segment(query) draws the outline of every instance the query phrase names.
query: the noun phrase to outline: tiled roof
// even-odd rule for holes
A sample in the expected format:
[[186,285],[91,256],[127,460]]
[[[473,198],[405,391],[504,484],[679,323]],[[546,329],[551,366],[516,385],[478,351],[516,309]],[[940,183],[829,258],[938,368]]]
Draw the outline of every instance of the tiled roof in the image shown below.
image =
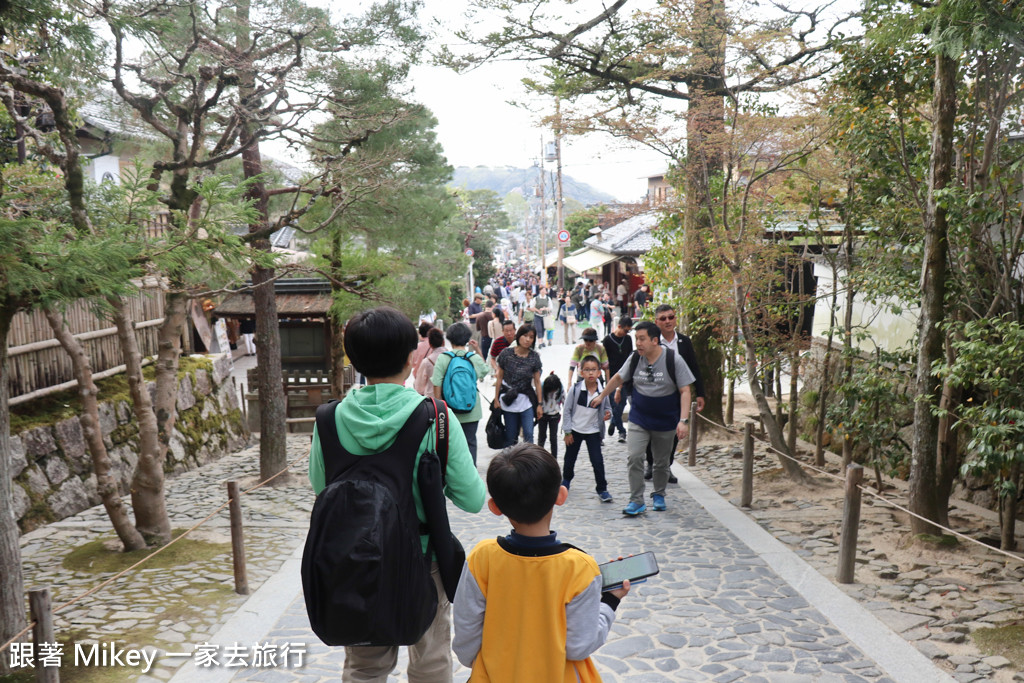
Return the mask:
[[639,255],[645,253],[655,246],[660,243],[653,231],[660,219],[658,213],[653,211],[636,215],[602,231],[600,235],[593,236],[583,241],[586,246],[597,250],[618,255]]

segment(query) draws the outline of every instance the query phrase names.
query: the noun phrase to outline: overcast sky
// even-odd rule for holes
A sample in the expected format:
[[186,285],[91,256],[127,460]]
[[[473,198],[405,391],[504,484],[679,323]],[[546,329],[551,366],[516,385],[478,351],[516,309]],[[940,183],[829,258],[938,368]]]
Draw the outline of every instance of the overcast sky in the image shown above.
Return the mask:
[[[437,135],[452,166],[510,166],[527,168],[540,157],[542,140],[552,141],[553,133],[539,126],[540,115],[509,104],[530,98],[531,109],[554,113],[554,101],[545,102],[526,92],[520,81],[527,74],[526,65],[506,62],[485,65],[472,72],[460,75],[444,68],[422,65],[412,71],[412,81],[416,99],[431,109],[439,121]],[[623,201],[637,201],[646,193],[646,176],[663,172],[667,165],[664,157],[650,150],[636,148],[631,150],[610,136],[592,135],[584,138],[564,138],[563,143],[563,172]],[[467,0],[426,0],[421,19],[424,26],[434,28],[437,21],[442,24],[433,43],[434,47],[457,40],[449,31],[453,21],[457,26]]]

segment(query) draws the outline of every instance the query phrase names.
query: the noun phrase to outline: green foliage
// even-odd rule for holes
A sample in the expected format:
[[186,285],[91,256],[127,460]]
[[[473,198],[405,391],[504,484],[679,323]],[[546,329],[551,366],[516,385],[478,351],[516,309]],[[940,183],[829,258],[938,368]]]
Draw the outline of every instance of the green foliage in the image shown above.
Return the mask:
[[827,406],[826,426],[835,436],[852,442],[856,460],[863,464],[875,465],[887,476],[905,476],[910,447],[899,433],[912,423],[912,402],[905,372],[902,368],[908,359],[906,355],[893,354],[878,350],[872,361],[865,361],[857,355],[854,360],[854,371],[850,380],[835,387],[845,400]]
[[[450,284],[465,272],[466,262],[457,232],[459,223],[458,202],[445,187],[451,173],[435,134],[436,119],[427,109],[391,94],[400,85],[395,79],[402,75],[378,63],[379,71],[366,71],[338,64],[333,71],[334,87],[362,116],[338,115],[321,127],[319,136],[324,139],[345,139],[359,134],[363,137],[338,168],[337,182],[345,191],[319,201],[303,220],[304,227],[325,226],[313,250],[323,255],[320,263],[333,278],[348,285],[336,288],[332,313],[339,321],[368,306],[388,302],[414,319],[427,310],[446,311],[448,304]],[[325,148],[321,162],[326,169],[335,163],[331,158],[342,150]],[[381,120],[388,122],[377,130],[360,132],[353,127]]]
[[575,250],[584,247],[583,241],[590,237],[589,230],[597,226],[601,215],[608,211],[605,204],[583,208],[577,212],[571,213],[564,217],[564,227],[570,234],[570,242],[567,246],[567,251]]
[[456,194],[460,207],[460,214],[453,222],[458,232],[463,238],[463,246],[474,249],[473,264],[474,281],[483,286],[496,272],[494,261],[493,248],[497,232],[510,229],[510,221],[502,200],[496,193],[490,190],[458,190]]
[[1024,463],[1024,370],[1020,361],[1024,354],[1024,326],[1007,315],[997,318],[983,319],[953,326],[955,360],[951,363],[940,363],[935,366],[936,375],[947,379],[954,386],[972,390],[972,394],[956,414],[958,429],[963,429],[970,435],[965,462],[962,467],[964,473],[988,473],[995,476],[997,492],[1000,497],[1017,497],[1017,483],[1010,475],[1012,463]]
[[0,299],[7,305],[26,306],[92,296],[122,293],[131,287],[129,278],[142,273],[132,263],[138,252],[118,231],[83,236],[75,232],[68,217],[68,206],[62,178],[47,165],[35,162],[13,164],[0,168],[0,237],[5,247],[0,255]]

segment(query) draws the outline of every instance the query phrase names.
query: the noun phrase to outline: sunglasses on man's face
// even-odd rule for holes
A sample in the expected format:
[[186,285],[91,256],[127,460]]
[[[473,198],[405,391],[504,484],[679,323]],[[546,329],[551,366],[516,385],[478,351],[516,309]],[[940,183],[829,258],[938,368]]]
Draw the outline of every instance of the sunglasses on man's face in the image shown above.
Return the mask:
[[677,318],[674,314],[670,315],[660,316],[656,319],[660,322],[667,321],[673,321]]

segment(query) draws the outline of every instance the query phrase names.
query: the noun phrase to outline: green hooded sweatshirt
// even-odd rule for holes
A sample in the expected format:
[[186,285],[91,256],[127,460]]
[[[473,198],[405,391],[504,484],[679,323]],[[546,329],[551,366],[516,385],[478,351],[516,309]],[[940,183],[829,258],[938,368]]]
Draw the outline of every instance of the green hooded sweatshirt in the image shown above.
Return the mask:
[[[411,388],[389,383],[381,383],[350,390],[335,410],[335,420],[340,441],[344,448],[355,456],[366,456],[381,452],[390,446],[403,426],[424,397]],[[479,513],[485,501],[486,488],[473,463],[463,431],[459,429],[449,429],[449,453],[444,494],[459,508],[470,513]],[[319,494],[326,486],[323,456],[317,432],[314,427],[309,465],[309,478],[315,493]],[[434,429],[429,429],[420,443],[413,472],[414,479],[413,496],[420,521],[426,523],[416,479],[420,454],[434,447]],[[448,425],[458,424],[454,414],[449,408],[448,413]],[[428,536],[421,536],[421,542],[426,553]]]

